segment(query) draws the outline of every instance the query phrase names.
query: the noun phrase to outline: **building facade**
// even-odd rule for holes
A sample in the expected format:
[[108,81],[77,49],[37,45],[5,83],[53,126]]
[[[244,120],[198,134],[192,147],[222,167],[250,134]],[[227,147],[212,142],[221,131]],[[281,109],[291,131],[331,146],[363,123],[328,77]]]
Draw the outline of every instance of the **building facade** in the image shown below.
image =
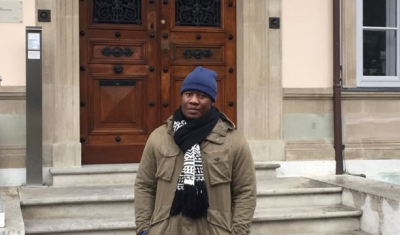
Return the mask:
[[[333,112],[333,24],[333,0],[221,0],[216,2],[226,10],[221,16],[228,28],[230,9],[234,10],[236,25],[229,31],[221,31],[228,39],[216,36],[214,43],[224,45],[228,48],[219,54],[222,63],[206,61],[223,73],[220,84],[228,83],[224,78],[234,77],[236,90],[227,89],[220,105],[224,111],[234,106],[236,112],[231,115],[236,121],[237,127],[247,138],[252,150],[255,161],[281,163],[277,176],[310,175],[326,175],[335,173],[334,127]],[[0,88],[0,185],[20,185],[25,183],[25,140],[26,136],[25,93],[25,26],[41,26],[43,34],[43,162],[45,180],[49,178],[47,169],[53,167],[79,167],[86,164],[82,157],[86,142],[82,142],[82,21],[82,5],[97,1],[81,0],[22,0],[23,21],[19,23],[0,23],[1,40],[0,51],[0,74],[2,81]],[[364,174],[368,177],[393,182],[399,182],[400,154],[400,84],[398,70],[398,27],[398,23],[399,2],[395,0],[382,1],[377,5],[367,0],[343,0],[341,4],[340,27],[342,123],[344,170],[352,174]],[[178,62],[169,64],[170,71],[161,71],[165,62],[158,62],[160,73],[155,91],[172,91],[162,82],[165,75],[175,72],[181,78],[186,70],[173,69],[173,65],[183,65]],[[149,9],[162,9],[164,2],[175,7],[180,1],[144,1]],[[38,12],[42,9],[51,10],[51,22],[38,22]],[[156,16],[156,27],[162,27],[164,18],[168,15],[168,9]],[[161,29],[159,38],[160,44],[155,43],[153,47],[162,48],[164,35]],[[163,92],[155,96],[155,103],[163,104]],[[179,40],[179,32],[175,35],[168,31],[167,39]],[[218,30],[204,32],[200,30],[203,35],[217,34]],[[160,120],[167,112],[159,111]],[[189,44],[186,40],[183,44],[197,45],[195,40]],[[141,63],[148,70],[152,65]],[[379,9],[373,15],[369,9]],[[94,52],[92,60],[98,59]],[[190,33],[177,30],[182,34]]]

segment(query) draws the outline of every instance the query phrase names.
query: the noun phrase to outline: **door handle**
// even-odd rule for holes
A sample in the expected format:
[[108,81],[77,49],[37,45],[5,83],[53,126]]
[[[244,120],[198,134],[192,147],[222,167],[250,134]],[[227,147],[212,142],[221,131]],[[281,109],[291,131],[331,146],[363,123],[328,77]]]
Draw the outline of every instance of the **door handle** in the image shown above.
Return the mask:
[[114,67],[114,71],[117,73],[121,73],[123,70],[123,66],[121,65],[115,65]]

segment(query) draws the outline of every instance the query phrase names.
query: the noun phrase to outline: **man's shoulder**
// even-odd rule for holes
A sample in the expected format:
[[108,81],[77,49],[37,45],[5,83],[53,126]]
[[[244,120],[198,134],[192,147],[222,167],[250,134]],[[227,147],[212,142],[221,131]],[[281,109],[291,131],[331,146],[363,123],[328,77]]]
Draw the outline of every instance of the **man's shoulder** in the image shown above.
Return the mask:
[[153,131],[151,135],[163,135],[168,134],[168,128],[166,124],[164,124],[158,127]]

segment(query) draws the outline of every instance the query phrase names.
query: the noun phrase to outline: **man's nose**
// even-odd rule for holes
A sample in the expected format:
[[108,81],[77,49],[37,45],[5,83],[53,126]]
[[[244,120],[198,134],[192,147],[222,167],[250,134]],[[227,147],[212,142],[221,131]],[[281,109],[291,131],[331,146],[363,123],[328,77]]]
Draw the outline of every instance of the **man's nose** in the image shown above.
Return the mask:
[[189,102],[191,103],[195,103],[198,104],[199,103],[199,99],[198,99],[197,95],[193,95],[190,100]]

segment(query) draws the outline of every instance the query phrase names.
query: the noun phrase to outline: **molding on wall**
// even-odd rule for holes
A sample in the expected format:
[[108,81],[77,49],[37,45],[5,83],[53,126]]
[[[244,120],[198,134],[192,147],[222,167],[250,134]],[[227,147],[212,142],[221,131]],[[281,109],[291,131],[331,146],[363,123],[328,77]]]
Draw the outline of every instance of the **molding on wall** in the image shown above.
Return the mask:
[[285,151],[286,157],[286,161],[298,161],[321,160],[335,160],[335,154],[333,146],[333,141],[327,140],[323,140],[317,141],[319,140],[306,141],[286,141],[286,146]]
[[[367,139],[365,140],[344,140],[345,149],[344,152],[344,160],[380,160],[385,159],[396,160],[400,159],[400,139]],[[304,141],[286,141],[285,151],[286,157],[286,161],[297,161],[320,160],[335,160],[334,156],[333,141],[327,140],[312,140],[308,141],[302,140]]]
[[0,86],[0,100],[25,100],[26,98],[26,87],[24,86]]
[[24,145],[0,145],[0,169],[17,168],[23,168],[27,165],[25,163],[26,155],[26,146]]
[[345,143],[346,149],[345,147],[344,158],[346,160],[362,159],[373,160],[378,160],[387,159],[396,160],[400,159],[400,139],[390,139],[386,140],[378,139],[373,140],[372,138],[368,140],[354,140],[346,141]]
[[333,89],[327,88],[283,88],[283,99],[286,100],[295,100],[299,99],[308,100],[323,100],[332,99],[333,95]]
[[355,91],[349,92],[344,92],[343,90],[342,95],[342,96],[344,100],[394,100],[395,98],[397,101],[400,97],[400,92],[384,92],[374,91],[369,92],[365,91],[361,92],[353,92]]
[[[283,99],[286,100],[331,100],[333,96],[333,90],[330,88],[283,88]],[[400,98],[400,92],[388,91],[342,91],[342,99],[345,100],[387,100],[385,99],[391,100],[396,99],[396,100]]]

